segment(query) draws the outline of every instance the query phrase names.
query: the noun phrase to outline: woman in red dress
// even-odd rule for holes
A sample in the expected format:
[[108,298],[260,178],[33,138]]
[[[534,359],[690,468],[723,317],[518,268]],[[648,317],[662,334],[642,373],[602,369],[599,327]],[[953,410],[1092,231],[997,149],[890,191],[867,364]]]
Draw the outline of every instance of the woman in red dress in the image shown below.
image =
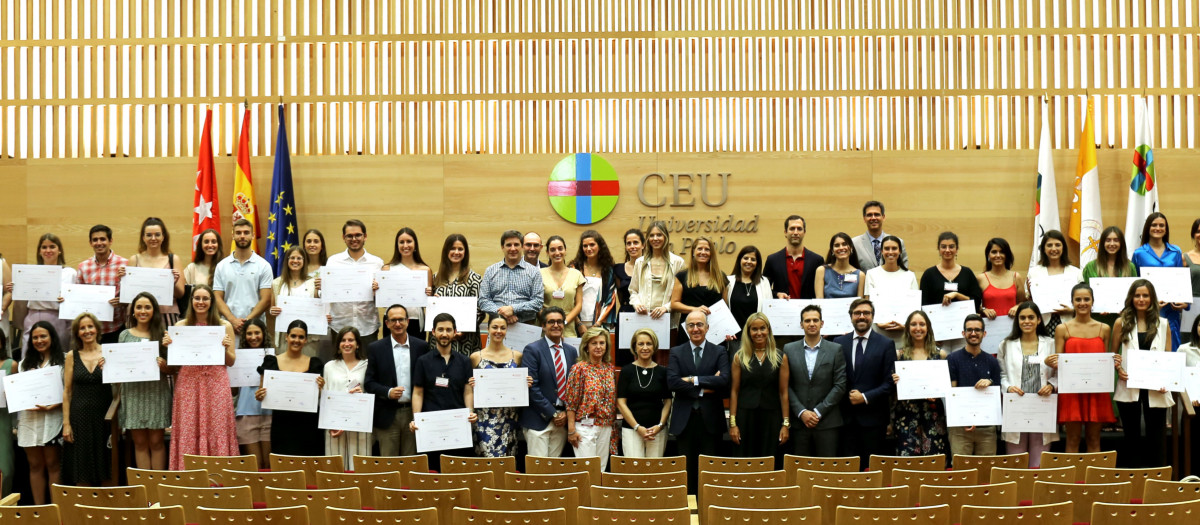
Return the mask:
[[[1046,358],[1046,365],[1058,369],[1058,354],[1091,353],[1104,353],[1108,351],[1111,327],[1092,318],[1091,313],[1094,298],[1092,290],[1087,283],[1079,283],[1072,288],[1071,301],[1075,317],[1055,328],[1056,354]],[[1069,453],[1079,452],[1081,431],[1086,430],[1087,452],[1100,452],[1100,434],[1103,424],[1116,422],[1112,406],[1111,393],[1089,393],[1085,394],[1059,394],[1057,422],[1064,425],[1066,432],[1065,451]],[[1121,358],[1118,353],[1114,358],[1114,367],[1120,367]]]

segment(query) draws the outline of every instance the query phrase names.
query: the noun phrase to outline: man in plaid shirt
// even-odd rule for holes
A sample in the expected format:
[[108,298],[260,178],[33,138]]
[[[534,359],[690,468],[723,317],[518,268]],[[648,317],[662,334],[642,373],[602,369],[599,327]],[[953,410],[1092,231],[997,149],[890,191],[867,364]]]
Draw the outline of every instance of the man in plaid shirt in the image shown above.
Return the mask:
[[[101,224],[92,227],[89,233],[89,241],[94,251],[94,256],[81,262],[78,267],[78,279],[81,284],[94,285],[111,285],[117,287],[116,294],[110,301],[114,308],[113,322],[101,322],[101,344],[117,344],[119,334],[124,327],[126,313],[119,305],[119,270],[127,265],[127,259],[111,252],[112,232],[110,228]],[[69,339],[69,334],[63,334],[63,337]]]

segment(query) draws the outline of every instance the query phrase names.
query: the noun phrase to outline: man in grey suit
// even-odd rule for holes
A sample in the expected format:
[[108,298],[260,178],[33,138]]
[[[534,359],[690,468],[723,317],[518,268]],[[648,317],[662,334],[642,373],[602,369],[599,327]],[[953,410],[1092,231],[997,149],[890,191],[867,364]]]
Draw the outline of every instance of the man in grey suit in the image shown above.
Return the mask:
[[[880,201],[871,200],[863,205],[863,220],[867,227],[867,232],[852,239],[861,270],[866,271],[881,265],[880,251],[882,241],[888,234],[883,231],[883,223],[885,219],[884,206]],[[906,249],[901,239],[901,254],[899,263],[907,269],[908,261]]]
[[840,345],[822,338],[820,334],[823,324],[821,309],[816,305],[808,305],[801,311],[801,323],[805,335],[802,340],[786,344],[783,349],[790,367],[789,398],[791,412],[801,423],[791,427],[791,437],[796,455],[830,457],[836,456],[838,445],[838,428],[843,425],[839,405],[846,393],[847,383],[845,359]]

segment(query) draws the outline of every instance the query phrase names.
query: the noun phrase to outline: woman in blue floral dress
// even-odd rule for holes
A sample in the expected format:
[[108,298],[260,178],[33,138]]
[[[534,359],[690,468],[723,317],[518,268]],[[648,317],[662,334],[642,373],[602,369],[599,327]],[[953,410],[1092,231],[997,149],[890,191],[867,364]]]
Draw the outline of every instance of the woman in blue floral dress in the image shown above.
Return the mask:
[[[480,457],[498,457],[514,455],[518,424],[518,409],[514,406],[500,408],[475,408],[478,420],[475,426],[475,450]],[[484,369],[515,368],[520,366],[522,354],[504,345],[508,325],[504,318],[498,317],[489,321],[487,344],[482,350],[472,353],[470,357],[473,368]],[[531,378],[527,377],[527,383],[531,385]]]
[[[939,399],[919,399],[915,400],[898,400],[893,407],[892,425],[893,433],[897,440],[897,454],[903,456],[912,456],[946,454],[949,450],[947,431],[943,402]],[[945,355],[936,347],[933,336],[933,329],[925,312],[918,310],[911,313],[906,320],[904,333],[902,339],[902,347],[898,352],[897,361],[932,360],[945,359]],[[893,380],[899,382],[899,377],[893,373]]]

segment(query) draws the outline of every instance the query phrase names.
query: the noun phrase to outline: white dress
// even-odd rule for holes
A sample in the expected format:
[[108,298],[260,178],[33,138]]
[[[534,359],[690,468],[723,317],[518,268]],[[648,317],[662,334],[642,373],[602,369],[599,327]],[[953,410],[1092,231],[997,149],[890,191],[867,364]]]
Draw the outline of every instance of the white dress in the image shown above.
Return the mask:
[[[338,359],[332,359],[324,364],[323,376],[325,380],[324,389],[339,392],[347,392],[355,387],[363,387],[365,382],[365,375],[367,368],[367,359],[358,360],[353,369],[347,368],[345,361]],[[335,438],[331,437],[329,431],[323,430],[325,438],[325,447],[326,455],[341,455],[347,464],[351,464],[354,455],[371,455],[372,432],[352,432],[348,431]]]
[[[18,447],[33,447],[44,446],[48,444],[60,444],[59,439],[62,433],[63,423],[63,415],[61,406],[51,411],[38,411],[26,410],[19,413],[17,432]],[[49,363],[43,363],[39,368],[49,366]]]

